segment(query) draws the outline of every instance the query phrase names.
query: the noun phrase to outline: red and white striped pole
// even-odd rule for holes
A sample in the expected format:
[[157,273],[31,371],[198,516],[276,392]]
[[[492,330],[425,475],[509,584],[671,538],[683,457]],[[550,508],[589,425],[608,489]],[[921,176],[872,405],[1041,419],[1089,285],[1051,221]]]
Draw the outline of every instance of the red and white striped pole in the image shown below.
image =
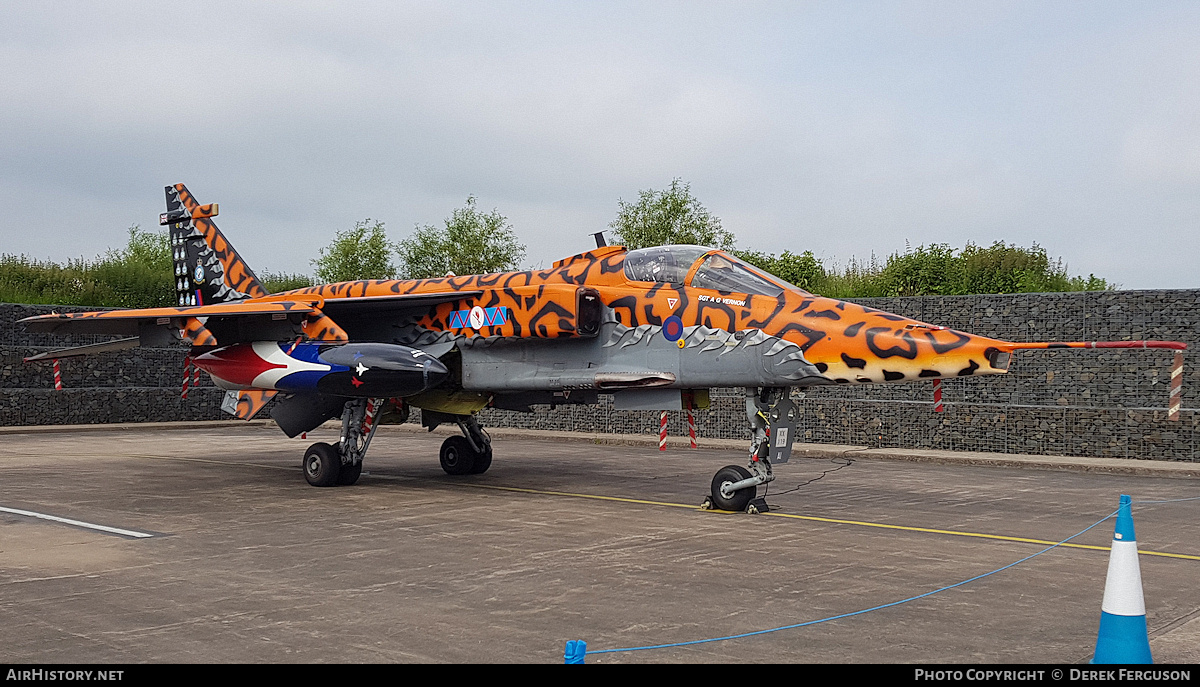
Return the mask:
[[191,376],[191,370],[192,364],[190,355],[185,357],[181,395],[181,399],[187,399],[188,397],[189,384]]
[[1175,352],[1172,370],[1168,410],[1168,419],[1172,421],[1178,421],[1181,407],[1181,397],[1183,373],[1183,356],[1182,352]]
[[192,388],[198,388],[200,382],[202,369],[198,365],[194,365],[194,373],[192,381]]
[[687,413],[688,426],[690,441],[690,446],[693,450],[697,448],[696,430],[694,412],[690,405],[688,406]]
[[374,421],[378,406],[378,401],[374,398],[368,398],[366,409],[360,432],[365,435],[370,433]]
[[666,451],[667,429],[667,410],[661,411],[660,420],[659,451]]
[[54,386],[55,390],[62,390],[63,388],[61,377],[60,359],[55,358],[53,361],[53,366]]
[[944,411],[942,399],[942,379],[933,379],[933,385],[934,403],[933,412],[939,413]]

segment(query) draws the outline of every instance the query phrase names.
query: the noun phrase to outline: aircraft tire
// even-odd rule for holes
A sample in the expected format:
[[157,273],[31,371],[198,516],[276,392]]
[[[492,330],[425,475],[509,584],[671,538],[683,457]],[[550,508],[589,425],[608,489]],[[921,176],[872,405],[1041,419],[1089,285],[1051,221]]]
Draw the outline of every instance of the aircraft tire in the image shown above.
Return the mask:
[[306,478],[310,485],[318,487],[330,487],[338,485],[341,468],[341,456],[335,447],[327,443],[319,442],[310,446],[305,453],[302,466]]
[[721,510],[740,512],[745,510],[748,503],[757,493],[757,487],[747,487],[736,492],[728,499],[721,494],[722,485],[736,482],[751,477],[751,472],[742,466],[731,465],[722,468],[715,474],[711,487],[711,499],[714,507]]
[[461,436],[450,436],[443,442],[440,452],[440,463],[443,470],[449,475],[462,475],[471,474],[474,467],[476,454],[465,437]]
[[482,454],[475,454],[474,459],[474,464],[469,474],[481,474],[485,472],[489,469],[492,462],[492,447],[489,445]]
[[342,464],[337,483],[340,486],[347,486],[355,484],[358,480],[362,471],[362,461],[351,464]]

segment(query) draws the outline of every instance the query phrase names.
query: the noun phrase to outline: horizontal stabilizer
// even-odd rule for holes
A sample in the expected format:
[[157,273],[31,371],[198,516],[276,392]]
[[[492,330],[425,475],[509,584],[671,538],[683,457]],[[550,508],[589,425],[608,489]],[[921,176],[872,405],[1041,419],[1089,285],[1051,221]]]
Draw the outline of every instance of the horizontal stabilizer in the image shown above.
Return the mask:
[[81,356],[129,349],[140,345],[140,337],[130,337],[102,343],[68,348],[47,352],[24,358],[25,363],[31,362]]

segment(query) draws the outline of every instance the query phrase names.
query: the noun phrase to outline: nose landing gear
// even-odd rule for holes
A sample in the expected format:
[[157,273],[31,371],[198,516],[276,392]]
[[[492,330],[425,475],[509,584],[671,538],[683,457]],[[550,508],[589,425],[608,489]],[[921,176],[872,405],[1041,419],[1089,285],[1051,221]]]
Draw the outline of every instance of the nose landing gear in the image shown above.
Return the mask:
[[702,508],[739,512],[744,511],[752,513],[767,512],[768,508],[764,499],[756,498],[758,485],[767,483],[775,479],[772,469],[772,461],[783,463],[789,460],[797,410],[790,400],[787,388],[768,388],[762,389],[746,388],[746,408],[753,435],[748,466],[744,468],[736,465],[725,466],[716,473],[712,481],[710,494],[703,503]]

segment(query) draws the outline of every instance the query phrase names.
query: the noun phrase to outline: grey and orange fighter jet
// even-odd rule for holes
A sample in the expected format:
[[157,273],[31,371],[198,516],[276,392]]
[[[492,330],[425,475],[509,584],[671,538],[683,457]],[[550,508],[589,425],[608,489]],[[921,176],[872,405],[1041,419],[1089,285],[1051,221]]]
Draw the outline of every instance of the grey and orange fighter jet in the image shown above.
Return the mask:
[[710,505],[735,512],[746,508],[758,486],[774,479],[772,465],[788,461],[797,416],[788,389],[817,385],[897,382],[1006,373],[1015,350],[1051,347],[1140,346],[1183,348],[1174,342],[1064,343],[1013,343],[970,334],[806,292],[721,251],[693,245],[673,245],[633,250],[605,245],[558,261],[549,269],[432,279],[352,281],[269,294],[215,225],[217,205],[200,205],[182,184],[166,187],[167,209],[159,221],[169,227],[177,302],[174,307],[46,315],[22,320],[29,331],[125,336],[112,342],[40,354],[45,359],[182,340],[191,344],[193,361],[227,391],[226,410],[248,420],[275,396],[271,415],[290,438],[340,416],[343,430],[338,444],[315,443],[305,453],[302,468],[314,487],[355,484],[383,406],[421,408],[423,425],[457,424],[463,435],[449,437],[441,447],[441,466],[451,475],[483,473],[492,464],[492,442],[476,416],[485,406],[529,412],[534,404],[596,403],[599,392],[613,394],[616,409],[675,410],[706,406],[710,387],[745,387],[747,415],[753,435],[748,465],[722,467],[711,482]]

